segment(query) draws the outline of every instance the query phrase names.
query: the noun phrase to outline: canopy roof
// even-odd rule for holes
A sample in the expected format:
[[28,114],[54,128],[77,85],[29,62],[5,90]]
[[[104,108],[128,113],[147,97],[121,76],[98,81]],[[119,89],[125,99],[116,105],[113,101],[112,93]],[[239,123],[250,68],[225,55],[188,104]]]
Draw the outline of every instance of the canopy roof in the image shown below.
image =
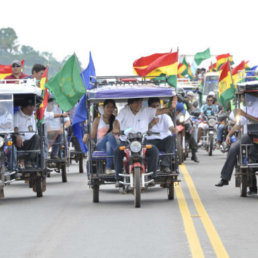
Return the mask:
[[112,85],[104,86],[90,90],[88,90],[86,94],[87,94],[88,100],[92,100],[113,99],[120,99],[139,98],[162,97],[171,97],[175,95],[176,94],[174,88],[172,88],[168,86],[160,86],[153,84],[139,84],[135,85],[129,84],[124,84],[120,85]]
[[239,93],[243,93],[245,92],[247,93],[258,92],[258,81],[247,81],[249,82],[238,83],[237,85]]

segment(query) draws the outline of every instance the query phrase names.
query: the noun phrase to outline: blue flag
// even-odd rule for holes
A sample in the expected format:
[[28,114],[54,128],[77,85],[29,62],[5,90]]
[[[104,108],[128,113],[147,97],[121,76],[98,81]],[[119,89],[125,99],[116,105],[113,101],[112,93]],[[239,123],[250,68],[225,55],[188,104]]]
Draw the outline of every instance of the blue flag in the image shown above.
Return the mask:
[[89,62],[89,63],[87,67],[81,74],[82,80],[86,88],[86,89],[90,89],[94,88],[95,84],[95,78],[92,78],[96,76],[94,64],[92,58],[91,53],[90,51]]
[[[246,72],[246,77],[247,77],[255,76],[255,73],[258,66],[256,66],[258,65],[254,66],[248,70]],[[245,81],[251,81],[255,80],[255,78],[246,78]]]
[[[87,119],[86,97],[86,96],[86,95],[82,96],[79,103],[76,108],[74,116],[72,123],[72,128],[73,132],[77,139],[80,145],[81,149],[84,154],[88,151],[87,146],[84,142],[83,144],[84,127],[84,123]],[[90,53],[89,63],[87,67],[81,74],[82,80],[86,89],[90,89],[94,87],[94,85],[95,79],[92,80],[91,76],[95,77],[95,69],[93,61]]]

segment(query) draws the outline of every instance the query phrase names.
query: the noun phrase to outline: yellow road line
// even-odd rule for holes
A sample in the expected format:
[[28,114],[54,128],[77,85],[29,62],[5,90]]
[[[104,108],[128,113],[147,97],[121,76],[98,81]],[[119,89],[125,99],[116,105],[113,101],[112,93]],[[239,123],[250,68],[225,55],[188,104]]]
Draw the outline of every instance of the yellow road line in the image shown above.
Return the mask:
[[203,250],[202,250],[199,239],[197,235],[191,215],[186,201],[185,198],[184,194],[180,185],[176,185],[175,187],[175,191],[180,210],[183,220],[185,230],[192,255],[192,257],[197,258],[203,258],[204,256]]
[[192,179],[184,164],[183,164],[181,165],[180,166],[180,170],[181,170],[183,174],[188,187],[192,198],[196,209],[198,213],[199,214],[203,225],[205,229],[210,241],[213,248],[215,252],[217,257],[224,258],[230,257],[229,256],[217,232],[203,204],[202,203],[198,193],[196,189]]

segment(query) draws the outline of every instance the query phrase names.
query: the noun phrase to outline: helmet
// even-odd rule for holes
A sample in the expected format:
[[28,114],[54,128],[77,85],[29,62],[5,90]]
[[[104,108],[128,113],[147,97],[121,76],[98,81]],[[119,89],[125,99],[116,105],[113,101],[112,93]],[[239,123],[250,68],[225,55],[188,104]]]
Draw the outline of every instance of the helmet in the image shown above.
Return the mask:
[[188,91],[187,94],[187,96],[194,96],[194,93],[192,91]]

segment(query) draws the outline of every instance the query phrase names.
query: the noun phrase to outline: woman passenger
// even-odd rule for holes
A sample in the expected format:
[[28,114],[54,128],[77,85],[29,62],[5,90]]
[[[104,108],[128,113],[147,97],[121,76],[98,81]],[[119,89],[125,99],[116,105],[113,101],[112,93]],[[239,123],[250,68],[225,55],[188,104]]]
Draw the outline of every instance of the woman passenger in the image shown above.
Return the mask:
[[[116,109],[116,105],[114,101],[115,100],[108,99],[104,101],[103,109],[104,109],[103,115],[102,113],[100,117],[96,117],[93,122],[92,129],[91,137],[93,140],[96,139],[96,150],[99,151],[105,151],[107,154],[107,156],[113,156],[114,151],[117,147],[117,142],[112,132],[113,128],[113,123],[115,119],[115,117],[114,113]],[[112,173],[113,158],[112,157],[108,157],[107,159],[106,157],[106,173],[108,174]]]

